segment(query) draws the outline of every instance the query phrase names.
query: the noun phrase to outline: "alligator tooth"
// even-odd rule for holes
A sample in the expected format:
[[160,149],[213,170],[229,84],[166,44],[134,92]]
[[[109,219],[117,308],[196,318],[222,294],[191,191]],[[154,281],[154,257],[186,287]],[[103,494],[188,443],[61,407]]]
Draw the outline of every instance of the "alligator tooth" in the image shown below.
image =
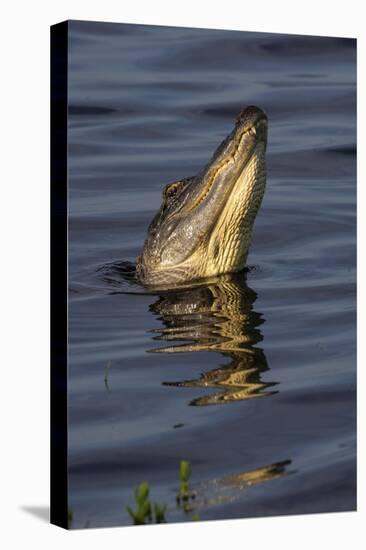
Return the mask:
[[255,127],[251,127],[249,131],[252,135],[255,135],[256,134],[256,130]]

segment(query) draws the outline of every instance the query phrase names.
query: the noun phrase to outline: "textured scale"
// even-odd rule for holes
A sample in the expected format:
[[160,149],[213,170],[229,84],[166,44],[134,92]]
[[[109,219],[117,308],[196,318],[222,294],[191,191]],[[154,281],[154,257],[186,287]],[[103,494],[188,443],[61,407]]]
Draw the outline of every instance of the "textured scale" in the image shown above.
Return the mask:
[[244,267],[251,239],[253,224],[264,195],[266,180],[266,168],[264,150],[257,155],[254,155],[238,180],[226,206],[221,215],[210,242],[210,246],[216,247],[216,255],[208,253],[209,263],[206,270],[210,276],[220,272],[238,271]]

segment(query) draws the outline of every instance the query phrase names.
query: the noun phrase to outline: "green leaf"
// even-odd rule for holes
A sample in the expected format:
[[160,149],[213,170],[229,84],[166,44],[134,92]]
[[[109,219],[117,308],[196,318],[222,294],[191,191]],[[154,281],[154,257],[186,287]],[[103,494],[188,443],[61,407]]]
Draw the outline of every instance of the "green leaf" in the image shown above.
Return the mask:
[[146,501],[149,495],[149,487],[148,483],[146,481],[142,482],[139,488],[136,488],[135,496],[136,500],[139,504],[141,504]]
[[190,463],[189,462],[185,460],[181,460],[180,465],[180,472],[179,470],[180,478],[181,482],[185,482],[187,483],[189,479],[191,471]]
[[139,512],[143,518],[147,518],[147,517],[151,516],[151,505],[149,501],[144,501],[146,502],[143,502],[139,509]]
[[180,487],[180,495],[183,496],[188,495],[189,491],[189,486],[187,482],[181,482]]

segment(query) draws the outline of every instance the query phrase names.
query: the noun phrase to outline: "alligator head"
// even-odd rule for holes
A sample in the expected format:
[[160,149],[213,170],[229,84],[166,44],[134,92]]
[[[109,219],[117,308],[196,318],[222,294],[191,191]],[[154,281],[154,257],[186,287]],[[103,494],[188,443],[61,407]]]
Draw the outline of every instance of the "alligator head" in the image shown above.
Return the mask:
[[162,205],[150,225],[142,253],[137,260],[137,276],[142,283],[149,286],[162,286],[180,284],[188,281],[241,270],[245,265],[251,238],[253,224],[264,193],[266,177],[265,155],[267,138],[267,117],[261,109],[250,105],[239,113],[234,129],[216,150],[211,160],[198,175],[174,182],[166,186],[163,192]]

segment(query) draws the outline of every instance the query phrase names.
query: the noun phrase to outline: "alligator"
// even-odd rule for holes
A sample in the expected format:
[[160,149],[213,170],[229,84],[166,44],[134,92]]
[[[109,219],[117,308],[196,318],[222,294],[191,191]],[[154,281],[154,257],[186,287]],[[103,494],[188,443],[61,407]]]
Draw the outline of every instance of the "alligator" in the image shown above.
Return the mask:
[[137,279],[144,285],[150,287],[174,286],[191,281],[242,270],[245,266],[250,244],[253,224],[264,194],[266,179],[265,155],[267,140],[267,116],[259,107],[248,106],[239,113],[233,130],[219,146],[208,164],[195,176],[170,183],[164,188],[161,207],[148,228],[148,235],[141,254],[137,259],[136,272]]

